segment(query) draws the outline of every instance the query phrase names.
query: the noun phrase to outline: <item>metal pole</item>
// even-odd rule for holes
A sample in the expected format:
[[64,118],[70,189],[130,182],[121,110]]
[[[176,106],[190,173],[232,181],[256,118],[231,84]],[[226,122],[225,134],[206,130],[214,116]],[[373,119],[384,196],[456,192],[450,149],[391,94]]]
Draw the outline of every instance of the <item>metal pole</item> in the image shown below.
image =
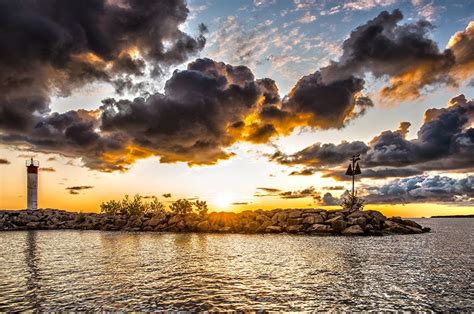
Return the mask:
[[355,170],[354,157],[352,159],[352,173],[353,171],[352,176],[352,199],[354,199],[355,181],[355,173],[354,175]]

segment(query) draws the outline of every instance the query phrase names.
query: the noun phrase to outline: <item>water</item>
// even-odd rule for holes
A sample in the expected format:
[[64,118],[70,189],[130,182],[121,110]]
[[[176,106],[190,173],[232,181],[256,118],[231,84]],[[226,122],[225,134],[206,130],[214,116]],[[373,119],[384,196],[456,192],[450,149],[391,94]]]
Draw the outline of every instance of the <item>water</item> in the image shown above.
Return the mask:
[[88,231],[25,231],[0,233],[0,311],[40,310],[45,311],[70,310],[230,310],[365,310],[474,310],[474,219],[432,219],[420,221],[423,225],[431,227],[434,231],[428,234],[381,237],[324,237],[285,235],[244,235],[123,233]]

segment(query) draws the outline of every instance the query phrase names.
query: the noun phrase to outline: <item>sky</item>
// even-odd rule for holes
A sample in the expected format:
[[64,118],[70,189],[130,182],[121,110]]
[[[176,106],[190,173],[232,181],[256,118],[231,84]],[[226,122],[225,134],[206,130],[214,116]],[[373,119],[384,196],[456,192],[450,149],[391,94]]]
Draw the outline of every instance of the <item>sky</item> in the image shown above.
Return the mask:
[[19,209],[26,207],[26,159],[39,160],[39,206],[86,212],[99,211],[100,202],[138,193],[146,197],[156,196],[166,204],[180,198],[206,200],[211,210],[237,211],[256,209],[311,207],[337,208],[340,195],[351,186],[350,178],[344,175],[351,155],[361,154],[362,175],[356,179],[357,194],[367,200],[367,208],[405,217],[474,213],[474,5],[473,1],[381,0],[347,1],[278,0],[220,1],[89,0],[76,3],[26,0],[1,2],[0,27],[0,208]]

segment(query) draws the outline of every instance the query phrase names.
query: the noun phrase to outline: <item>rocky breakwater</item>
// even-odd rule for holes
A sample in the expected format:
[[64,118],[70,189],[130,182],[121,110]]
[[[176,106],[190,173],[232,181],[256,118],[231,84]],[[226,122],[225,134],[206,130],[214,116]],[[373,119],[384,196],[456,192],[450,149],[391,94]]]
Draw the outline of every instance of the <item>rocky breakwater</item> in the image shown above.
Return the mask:
[[78,213],[52,209],[42,209],[34,211],[29,210],[9,211],[0,211],[0,230],[56,230],[61,229],[127,231],[181,232],[238,233],[278,233],[357,236],[368,235],[413,234],[429,232],[430,228],[424,228],[414,221],[395,217],[388,218],[379,212],[371,210],[358,211],[311,209],[285,209],[246,211],[240,213],[222,212],[214,212],[207,214],[179,214],[167,211],[128,216],[124,215],[111,215],[92,213]]

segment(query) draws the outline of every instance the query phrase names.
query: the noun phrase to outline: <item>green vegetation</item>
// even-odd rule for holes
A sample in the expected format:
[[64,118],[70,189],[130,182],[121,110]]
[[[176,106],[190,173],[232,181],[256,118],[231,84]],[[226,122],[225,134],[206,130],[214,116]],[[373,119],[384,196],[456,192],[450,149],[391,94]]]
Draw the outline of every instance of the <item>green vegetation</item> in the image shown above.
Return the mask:
[[347,190],[341,195],[340,200],[340,206],[344,209],[358,210],[362,210],[365,205],[366,201],[356,195],[352,196],[352,194]]
[[[112,200],[102,203],[100,206],[101,213],[112,215],[126,215],[128,216],[144,214],[152,214],[166,211],[165,205],[154,196],[150,202],[145,202],[143,197],[137,194],[131,200],[127,194],[121,201]],[[169,211],[178,214],[188,214],[194,211],[199,214],[202,215],[206,214],[208,209],[206,201],[201,201],[191,202],[185,199],[178,199],[169,206]]]

